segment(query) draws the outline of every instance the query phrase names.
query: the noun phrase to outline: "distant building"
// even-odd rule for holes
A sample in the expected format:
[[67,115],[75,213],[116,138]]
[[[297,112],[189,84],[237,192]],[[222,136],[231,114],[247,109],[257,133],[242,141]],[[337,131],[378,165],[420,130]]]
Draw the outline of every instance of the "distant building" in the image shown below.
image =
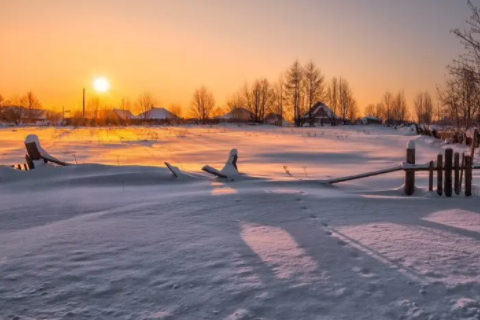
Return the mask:
[[376,124],[382,124],[382,120],[381,119],[376,117],[367,116],[360,119],[360,120],[363,125]]
[[216,119],[218,119],[230,121],[234,122],[235,121],[247,122],[252,120],[254,116],[251,112],[244,108],[240,107],[236,107],[226,114],[225,115],[216,117]]
[[164,108],[152,108],[152,109],[142,113],[137,116],[136,119],[147,120],[170,120],[179,119],[179,117]]
[[136,119],[137,117],[129,110],[113,109],[112,111],[113,115],[117,117],[121,120],[127,121],[128,120]]
[[269,113],[265,118],[264,122],[267,124],[275,125],[280,126],[284,126],[289,124],[282,116],[276,113]]
[[[324,103],[322,102],[318,102],[313,106],[312,111],[312,115],[314,123],[329,123],[336,120],[341,119]],[[302,120],[305,122],[309,121],[310,117],[310,114],[308,110],[302,117]]]

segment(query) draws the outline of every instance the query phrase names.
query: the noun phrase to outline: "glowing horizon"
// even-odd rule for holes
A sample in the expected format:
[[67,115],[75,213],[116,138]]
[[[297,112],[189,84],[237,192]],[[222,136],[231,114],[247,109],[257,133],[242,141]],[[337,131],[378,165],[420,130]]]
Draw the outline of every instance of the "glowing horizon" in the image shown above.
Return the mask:
[[217,0],[206,3],[201,0],[158,1],[108,0],[81,3],[52,0],[35,1],[20,0],[0,2],[0,29],[9,31],[1,36],[2,49],[0,53],[0,93],[6,98],[22,95],[31,90],[36,94],[44,107],[80,110],[82,103],[82,89],[100,74],[112,81],[111,89],[101,99],[110,106],[118,106],[122,98],[129,98],[133,103],[142,92],[150,92],[158,99],[158,106],[167,108],[172,104],[180,104],[184,110],[189,106],[193,91],[203,84],[213,92],[218,106],[223,107],[227,99],[245,83],[264,77],[274,82],[297,58],[304,64],[311,59],[320,67],[327,80],[335,76],[341,76],[348,80],[361,110],[370,103],[377,103],[385,91],[397,92],[404,89],[409,107],[418,92],[427,90],[435,97],[435,86],[442,83],[446,65],[462,51],[462,46],[449,31],[456,27],[462,27],[469,14],[467,4],[445,0],[428,0],[417,3],[388,0],[380,3],[369,0],[351,0],[336,4],[329,1],[295,0],[234,1],[227,3]]

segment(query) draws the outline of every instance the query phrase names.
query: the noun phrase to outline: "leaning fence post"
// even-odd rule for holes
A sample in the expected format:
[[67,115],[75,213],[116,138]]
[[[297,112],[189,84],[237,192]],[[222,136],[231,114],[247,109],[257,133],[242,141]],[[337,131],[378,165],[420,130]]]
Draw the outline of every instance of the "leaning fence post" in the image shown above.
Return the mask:
[[442,187],[443,181],[443,167],[442,169],[443,163],[443,156],[440,152],[437,156],[437,192],[440,197],[443,193],[443,185]]
[[434,166],[434,162],[432,161],[430,161],[429,166],[429,192],[432,192],[433,190],[433,180]]
[[457,151],[454,155],[454,190],[456,195],[459,195],[460,193],[460,186],[459,167],[460,164],[459,159],[459,154]]
[[471,149],[471,155],[470,153],[472,164],[473,162],[474,156],[474,152],[477,141],[476,142],[478,133],[477,129],[474,129],[472,138]]
[[445,175],[444,186],[445,194],[448,198],[452,196],[452,171],[453,153],[453,149],[448,147],[445,151]]
[[[405,194],[410,196],[414,193],[415,187],[415,171],[413,170],[405,170],[405,181],[404,188]],[[406,154],[406,163],[409,164],[415,164],[415,142],[412,140],[410,140],[407,145]]]
[[472,192],[472,157],[468,155],[466,155],[465,158],[465,194],[467,197],[471,196]]

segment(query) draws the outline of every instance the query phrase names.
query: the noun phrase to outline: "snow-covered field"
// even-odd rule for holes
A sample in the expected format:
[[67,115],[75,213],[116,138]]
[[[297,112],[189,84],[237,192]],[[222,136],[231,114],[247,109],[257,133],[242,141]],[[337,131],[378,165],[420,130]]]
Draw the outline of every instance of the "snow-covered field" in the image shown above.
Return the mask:
[[[407,131],[371,126],[310,128],[228,127],[206,127],[61,129],[45,128],[0,128],[0,166],[24,163],[24,138],[31,133],[37,134],[46,150],[56,157],[79,166],[44,168],[27,172],[0,167],[0,319],[457,319],[480,319],[480,202],[476,190],[473,197],[439,197],[425,191],[426,175],[417,174],[417,192],[412,198],[402,195],[403,173],[399,172],[331,186],[323,185],[320,180],[390,167],[404,160],[407,141],[415,139],[418,164],[433,160],[443,147],[429,138],[412,136]],[[199,171],[205,164],[221,169],[231,148],[238,148],[240,178],[230,182],[217,179]],[[176,180],[165,167],[164,160],[177,166],[188,174]],[[474,184],[480,178],[474,171]]]

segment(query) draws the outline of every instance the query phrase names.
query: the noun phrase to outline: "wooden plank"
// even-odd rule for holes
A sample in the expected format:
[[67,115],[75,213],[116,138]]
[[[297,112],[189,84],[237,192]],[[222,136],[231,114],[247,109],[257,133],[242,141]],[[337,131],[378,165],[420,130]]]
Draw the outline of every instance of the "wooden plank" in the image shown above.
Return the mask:
[[429,192],[433,192],[433,180],[434,166],[434,162],[432,161],[430,161],[429,168]]
[[[415,190],[415,171],[405,171],[405,177],[404,190],[406,195],[413,195]],[[415,145],[413,140],[408,143],[406,151],[406,163],[414,165],[415,163]]]
[[454,155],[454,191],[456,195],[459,195],[460,193],[460,167],[459,154],[457,151]]
[[443,193],[443,172],[442,168],[443,160],[443,156],[442,154],[438,154],[437,159],[437,194],[441,196]]
[[326,181],[327,183],[332,184],[360,179],[388,173],[403,170],[402,166],[398,164],[398,166],[386,169],[375,171],[360,174],[356,175],[332,179]]
[[471,156],[465,156],[465,194],[467,197],[471,196],[472,192],[472,160]]
[[452,196],[452,174],[453,154],[453,149],[448,147],[445,151],[445,171],[444,188],[445,194],[448,198]]

